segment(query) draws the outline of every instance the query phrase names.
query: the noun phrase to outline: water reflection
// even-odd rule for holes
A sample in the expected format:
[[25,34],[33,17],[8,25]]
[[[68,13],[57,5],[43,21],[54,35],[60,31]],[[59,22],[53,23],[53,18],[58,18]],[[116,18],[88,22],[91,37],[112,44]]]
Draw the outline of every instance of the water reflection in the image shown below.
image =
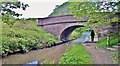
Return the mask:
[[89,41],[90,37],[90,32],[86,32],[82,33],[81,37],[71,42],[73,43],[82,44],[87,41]]

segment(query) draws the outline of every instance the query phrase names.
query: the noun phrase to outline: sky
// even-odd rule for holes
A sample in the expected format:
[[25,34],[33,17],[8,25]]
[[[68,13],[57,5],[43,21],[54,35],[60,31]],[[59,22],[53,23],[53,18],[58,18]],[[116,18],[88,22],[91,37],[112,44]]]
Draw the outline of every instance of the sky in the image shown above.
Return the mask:
[[67,0],[18,0],[24,3],[29,4],[29,6],[25,11],[21,9],[17,9],[13,10],[19,13],[22,14],[24,14],[18,18],[43,18],[48,17],[48,15],[52,13],[55,8],[56,5],[59,5],[64,4],[62,3],[69,1]]
[[[24,14],[18,18],[44,18],[49,16],[47,15],[50,15],[53,11],[54,10],[56,5],[59,5],[64,4],[62,3],[69,1],[67,0],[18,0],[26,4],[29,4],[29,8],[28,6],[27,9],[25,11],[21,9],[17,9],[13,10],[16,11],[17,13]],[[79,0],[82,1],[87,1],[85,0]],[[88,0],[88,1],[89,1],[90,0]]]

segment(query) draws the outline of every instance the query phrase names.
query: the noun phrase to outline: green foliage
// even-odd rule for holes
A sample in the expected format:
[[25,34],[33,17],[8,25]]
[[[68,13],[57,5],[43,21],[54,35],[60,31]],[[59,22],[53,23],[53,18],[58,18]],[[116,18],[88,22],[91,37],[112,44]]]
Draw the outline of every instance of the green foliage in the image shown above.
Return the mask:
[[15,20],[15,24],[10,28],[9,28],[8,24],[4,23],[2,23],[2,32],[3,30],[2,35],[2,41],[1,39],[2,43],[2,51],[0,53],[3,57],[4,56],[8,55],[8,53],[21,52],[28,52],[33,49],[38,49],[43,48],[44,43],[45,44],[47,45],[47,44],[51,45],[54,44],[59,41],[58,38],[46,32],[46,31],[39,27],[37,27],[37,21],[34,19],[30,19],[28,20]]
[[[115,45],[118,45],[118,42],[120,42],[120,40],[118,40],[119,38],[118,39],[118,34],[115,33],[114,35],[111,35],[110,39],[110,43],[109,47],[111,47]],[[107,38],[105,38],[101,40],[97,43],[96,42],[96,46],[103,47],[105,48],[108,47],[107,44]]]
[[110,41],[110,47],[112,47],[114,45],[118,45],[118,42],[120,42],[120,40],[118,40],[118,37],[112,37]]
[[91,30],[91,28],[87,27],[79,27],[81,28],[77,28],[72,32],[71,36],[73,40],[74,39],[80,38],[80,36],[81,36],[83,32],[87,32]]
[[13,16],[12,17],[10,13],[6,14],[3,14],[1,18],[2,18],[2,21],[10,26],[12,26],[15,22],[15,18]]
[[18,2],[18,0],[0,0],[0,4],[2,2]]
[[119,18],[114,16],[116,12],[101,12],[100,9],[100,5],[98,8],[98,3],[94,2],[70,2],[70,12],[68,13],[73,14],[74,14],[74,16],[81,19],[86,16],[89,17],[90,17],[88,21],[88,24],[94,23],[95,26],[94,27],[98,26],[99,25],[105,24],[109,24],[113,22],[119,22]]
[[2,8],[1,4],[2,4],[0,1],[0,11]]
[[[101,9],[103,10],[104,10],[104,12],[101,12],[101,10],[100,6],[101,6],[104,6],[103,5],[101,1],[101,5],[100,4],[100,3],[96,2],[67,2],[65,3],[60,6],[58,6],[50,16],[52,16],[65,15],[65,12],[67,14],[71,14],[75,16],[76,18],[80,18],[81,19],[85,16],[86,16],[90,17],[87,23],[88,24],[94,23],[94,26],[93,27],[99,26],[103,24],[109,24],[113,22],[119,22],[119,18],[118,17],[114,17],[114,16],[116,12],[114,12],[114,8],[112,8],[117,6],[118,8],[118,13],[120,9],[119,7],[120,3],[118,2],[109,2],[105,4],[108,5],[109,3],[109,6],[114,6],[112,7],[108,7],[113,9],[113,12],[105,12],[105,10],[106,9]],[[70,13],[67,13],[68,12]]]
[[111,17],[109,16],[112,16],[116,13],[112,12],[111,13],[109,12],[102,12],[104,13],[99,12],[98,13],[94,13],[90,14],[90,17],[88,21],[88,24],[93,23],[97,26],[100,26],[102,24],[110,24],[112,22],[119,22],[118,19],[118,17],[109,18]]
[[17,0],[11,1],[5,0],[7,1],[0,1],[0,14],[1,12],[0,16],[3,16],[1,17],[2,21],[0,22],[3,22],[9,25],[10,27],[14,25],[15,21],[15,18],[12,16],[18,16],[16,17],[23,15],[21,14],[20,14],[14,11],[13,9],[19,9],[17,8],[21,9],[20,8],[23,10],[26,10],[27,6],[28,7],[30,6],[27,4],[21,3],[21,2]]
[[90,16],[88,14],[96,12],[98,9],[96,6],[97,6],[95,2],[69,2],[70,4],[70,12],[68,13],[73,14],[77,17],[80,18],[82,18],[84,16]]
[[83,45],[73,45],[73,47],[68,51],[64,54],[60,60],[60,64],[93,64],[93,63],[92,59],[90,55],[84,47]]
[[19,9],[26,10],[27,6],[28,7],[30,6],[27,4],[25,4],[19,1],[8,1],[0,3],[0,6],[2,6],[1,10],[0,10],[2,14],[9,14],[9,13],[13,16],[18,16],[16,17],[23,15],[21,14],[20,14],[14,11],[13,9]]
[[117,4],[118,10],[119,13],[120,11],[120,0]]
[[97,43],[96,42],[96,46],[103,47],[105,47],[103,48],[107,47],[107,38],[105,38],[101,40]]
[[120,51],[116,51],[111,54],[113,55],[112,58],[113,62],[118,63],[120,63],[119,59],[120,61],[120,54],[119,56]]
[[69,4],[70,3],[66,2],[61,5],[56,7],[54,10],[49,16],[55,16],[64,15],[68,14],[69,10]]

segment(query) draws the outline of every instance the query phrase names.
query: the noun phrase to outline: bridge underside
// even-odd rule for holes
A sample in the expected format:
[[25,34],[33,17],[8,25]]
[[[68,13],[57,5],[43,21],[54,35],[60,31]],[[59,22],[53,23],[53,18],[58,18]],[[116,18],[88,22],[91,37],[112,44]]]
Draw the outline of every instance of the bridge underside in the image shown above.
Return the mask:
[[85,27],[81,25],[75,25],[77,26],[72,26],[67,28],[62,32],[60,36],[60,40],[63,41],[69,40],[70,38],[71,33],[77,28],[81,27]]

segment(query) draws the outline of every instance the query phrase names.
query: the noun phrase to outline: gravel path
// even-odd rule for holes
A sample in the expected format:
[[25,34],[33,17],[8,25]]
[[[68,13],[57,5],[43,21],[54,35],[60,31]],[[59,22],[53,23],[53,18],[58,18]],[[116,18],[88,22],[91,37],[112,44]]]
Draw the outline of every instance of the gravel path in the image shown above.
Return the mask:
[[116,63],[112,62],[112,60],[111,56],[110,51],[108,51],[104,49],[100,48],[96,48],[94,47],[95,43],[85,43],[84,45],[88,51],[91,55],[93,59],[95,64],[114,64]]
[[68,46],[66,44],[62,44],[62,45],[55,46],[50,48],[46,48],[38,50],[33,51],[23,54],[16,54],[8,56],[2,59],[1,58],[0,61],[2,60],[2,63],[5,64],[24,64],[28,62],[30,62],[34,60],[38,60],[40,64],[42,62],[43,63],[45,61],[51,61],[49,62],[54,61],[55,63],[55,64],[59,62],[59,60],[63,54],[66,50]]

